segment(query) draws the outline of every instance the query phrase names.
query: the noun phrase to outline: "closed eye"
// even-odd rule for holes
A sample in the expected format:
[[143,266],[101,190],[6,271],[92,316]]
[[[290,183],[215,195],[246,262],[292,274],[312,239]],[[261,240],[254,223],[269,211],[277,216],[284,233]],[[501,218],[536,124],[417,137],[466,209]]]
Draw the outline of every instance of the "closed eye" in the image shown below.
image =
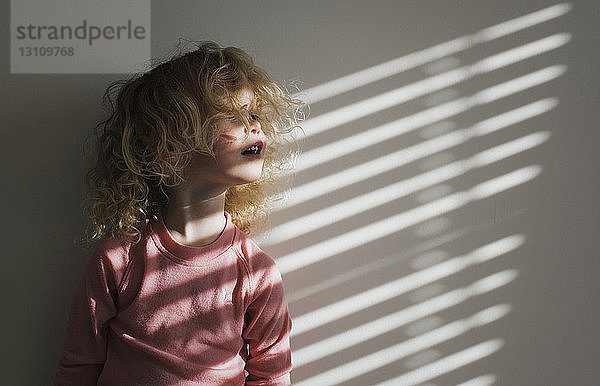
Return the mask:
[[[247,116],[251,119],[249,120],[258,121],[260,120],[260,116],[258,114],[252,113],[248,113],[248,115]],[[232,122],[237,122],[240,120],[238,116],[231,115],[233,116],[228,116],[227,119],[228,120]]]

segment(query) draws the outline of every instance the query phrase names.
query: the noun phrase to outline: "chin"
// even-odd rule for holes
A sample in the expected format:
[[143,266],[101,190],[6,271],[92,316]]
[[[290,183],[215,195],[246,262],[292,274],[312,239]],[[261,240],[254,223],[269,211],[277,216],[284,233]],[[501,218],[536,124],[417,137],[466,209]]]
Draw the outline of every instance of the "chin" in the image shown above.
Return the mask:
[[261,178],[261,174],[260,174],[256,176],[250,176],[246,178],[245,177],[245,182],[242,183],[244,184],[248,184],[253,183],[257,181]]
[[263,162],[254,162],[254,163],[242,165],[237,165],[233,167],[228,170],[224,171],[224,176],[231,186],[248,184],[255,182],[261,178],[263,170]]
[[262,173],[258,172],[260,173],[246,173],[237,175],[232,178],[235,182],[233,185],[243,185],[252,183],[258,181],[261,177]]

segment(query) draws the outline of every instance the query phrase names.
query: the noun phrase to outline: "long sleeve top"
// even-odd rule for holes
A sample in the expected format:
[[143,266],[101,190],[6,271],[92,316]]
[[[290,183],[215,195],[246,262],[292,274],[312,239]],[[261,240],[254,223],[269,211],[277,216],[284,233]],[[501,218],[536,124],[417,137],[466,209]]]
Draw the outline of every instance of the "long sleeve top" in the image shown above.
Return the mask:
[[62,358],[55,379],[55,385],[240,385],[290,385],[291,356],[289,342],[291,323],[283,291],[281,276],[272,259],[232,223],[230,215],[226,213],[226,228],[214,243],[201,247],[190,247],[179,244],[170,235],[160,217],[150,225],[147,233],[140,242],[132,243],[119,238],[108,239],[100,243],[90,258],[72,304]]

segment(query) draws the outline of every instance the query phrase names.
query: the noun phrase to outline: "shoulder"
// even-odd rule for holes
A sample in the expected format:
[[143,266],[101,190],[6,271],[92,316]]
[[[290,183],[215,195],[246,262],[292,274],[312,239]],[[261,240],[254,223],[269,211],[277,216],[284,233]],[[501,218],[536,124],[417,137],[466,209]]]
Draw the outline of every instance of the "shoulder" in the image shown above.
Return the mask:
[[258,246],[251,238],[239,230],[236,239],[236,247],[239,251],[240,258],[243,259],[248,271],[253,287],[255,291],[266,286],[270,287],[274,285],[280,285],[282,281],[281,275],[273,259]]
[[118,282],[125,272],[130,262],[133,258],[135,254],[135,250],[140,249],[136,247],[145,241],[144,240],[137,242],[122,236],[116,236],[100,240],[93,249],[88,262],[88,270],[96,271],[96,274],[107,277],[111,277]]
[[247,263],[252,270],[261,269],[276,269],[274,260],[266,253],[246,234],[238,229],[236,237],[236,246]]

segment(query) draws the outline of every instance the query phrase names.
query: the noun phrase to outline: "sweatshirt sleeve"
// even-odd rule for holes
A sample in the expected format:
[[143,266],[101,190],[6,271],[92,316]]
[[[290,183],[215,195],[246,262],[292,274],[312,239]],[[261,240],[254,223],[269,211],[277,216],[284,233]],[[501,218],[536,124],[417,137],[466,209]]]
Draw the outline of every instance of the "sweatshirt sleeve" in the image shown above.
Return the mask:
[[244,338],[248,345],[248,357],[246,363],[246,370],[248,374],[246,381],[247,385],[290,385],[291,353],[289,339],[291,324],[287,303],[285,299],[281,276],[272,259],[262,252],[258,247],[254,247],[251,266],[254,285],[252,300],[246,311],[246,319],[244,333]]
[[97,250],[89,260],[72,302],[62,356],[55,379],[55,385],[96,385],[99,375],[102,370],[106,357],[108,321],[117,314],[116,299],[117,284],[115,280],[115,272],[110,260]]

